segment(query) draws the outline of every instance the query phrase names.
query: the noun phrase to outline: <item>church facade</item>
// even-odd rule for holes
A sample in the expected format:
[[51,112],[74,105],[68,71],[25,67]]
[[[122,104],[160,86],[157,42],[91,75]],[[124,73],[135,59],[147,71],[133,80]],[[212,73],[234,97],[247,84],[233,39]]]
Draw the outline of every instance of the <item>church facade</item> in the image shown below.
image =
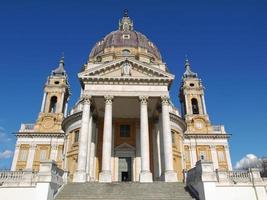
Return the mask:
[[113,31],[95,44],[86,63],[78,74],[81,86],[80,98],[68,113],[68,103],[70,96],[70,87],[64,65],[64,57],[60,61],[59,65],[49,76],[45,85],[41,109],[35,124],[22,124],[17,134],[17,142],[11,169],[13,171],[24,170],[39,171],[40,162],[47,160],[55,160],[58,166],[65,171],[65,179],[69,182],[118,182],[122,181],[141,182],[151,182],[155,181],[176,182],[183,181],[185,171],[193,168],[198,160],[212,161],[215,169],[232,170],[228,141],[229,136],[223,126],[213,126],[207,112],[204,94],[204,87],[198,75],[192,71],[189,61],[185,60],[185,70],[179,92],[177,96],[181,103],[181,113],[172,103],[169,92],[174,77],[165,64],[157,47],[142,33],[135,31],[132,20],[126,13],[119,23],[118,30]]

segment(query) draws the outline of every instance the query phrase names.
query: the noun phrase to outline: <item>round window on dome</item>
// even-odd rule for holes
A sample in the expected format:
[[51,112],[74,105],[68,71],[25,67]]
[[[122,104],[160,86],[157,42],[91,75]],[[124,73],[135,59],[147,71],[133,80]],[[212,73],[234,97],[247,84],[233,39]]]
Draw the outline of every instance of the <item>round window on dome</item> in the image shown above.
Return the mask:
[[102,61],[102,57],[101,56],[97,56],[96,59],[97,62],[101,62]]
[[131,55],[130,54],[130,50],[126,49],[123,49],[122,51],[122,55],[125,56]]

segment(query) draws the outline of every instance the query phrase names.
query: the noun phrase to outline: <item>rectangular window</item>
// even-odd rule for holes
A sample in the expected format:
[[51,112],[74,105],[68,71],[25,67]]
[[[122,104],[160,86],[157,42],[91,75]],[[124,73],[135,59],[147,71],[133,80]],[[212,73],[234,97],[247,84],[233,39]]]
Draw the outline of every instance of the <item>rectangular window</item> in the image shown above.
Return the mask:
[[131,130],[130,125],[120,125],[120,137],[130,137],[130,134]]
[[224,162],[225,160],[224,152],[222,151],[218,151],[218,158],[219,162]]
[[47,155],[46,153],[48,152],[45,150],[41,150],[40,153],[40,161],[45,161],[47,158],[46,159]]
[[22,161],[26,161],[27,159],[28,150],[24,149],[21,150],[21,151],[19,160]]
[[79,130],[76,130],[74,134],[74,143],[78,142],[79,140]]
[[200,160],[206,160],[207,159],[206,154],[206,152],[204,151],[199,151],[199,156]]

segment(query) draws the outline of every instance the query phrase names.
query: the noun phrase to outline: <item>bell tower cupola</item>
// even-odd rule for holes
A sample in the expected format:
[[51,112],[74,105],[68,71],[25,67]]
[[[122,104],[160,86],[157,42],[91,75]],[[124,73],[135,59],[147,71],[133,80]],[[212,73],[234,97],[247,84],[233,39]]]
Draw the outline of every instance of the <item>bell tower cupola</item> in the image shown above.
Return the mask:
[[62,132],[61,125],[64,118],[67,114],[67,108],[68,100],[70,95],[70,91],[67,74],[64,68],[64,57],[62,57],[57,68],[52,70],[51,74],[47,79],[47,81],[44,87],[44,92],[43,99],[40,112],[35,126],[36,131],[43,132]]
[[186,58],[185,63],[185,71],[182,77],[182,81],[180,89],[180,100],[182,108],[182,114],[186,121],[191,120],[193,117],[200,116],[204,118],[208,121],[209,121],[205,103],[204,96],[204,88],[201,80],[198,76],[196,72],[195,74],[191,69],[191,67],[188,58]]

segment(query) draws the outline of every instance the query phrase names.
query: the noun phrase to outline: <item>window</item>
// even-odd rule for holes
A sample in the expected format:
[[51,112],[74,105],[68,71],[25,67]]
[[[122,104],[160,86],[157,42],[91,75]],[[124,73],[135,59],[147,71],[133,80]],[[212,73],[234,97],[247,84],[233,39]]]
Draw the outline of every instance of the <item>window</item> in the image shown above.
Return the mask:
[[79,140],[79,130],[76,130],[74,133],[74,143],[78,142]]
[[172,143],[175,144],[175,132],[174,131],[170,132],[172,133]]
[[122,51],[122,55],[125,56],[129,55],[130,54],[130,50],[127,49],[123,49]]
[[120,137],[130,137],[130,125],[120,125]]
[[222,151],[218,151],[218,158],[219,162],[224,162],[225,160],[224,152]]
[[193,114],[199,114],[199,110],[198,103],[197,99],[193,98],[191,101],[192,106],[192,110]]
[[206,152],[204,151],[199,151],[199,154],[200,160],[206,160]]
[[97,63],[98,61],[98,63],[102,61],[102,57],[101,56],[97,56],[96,61]]
[[130,39],[130,35],[128,34],[123,34],[123,39]]
[[27,160],[27,156],[28,152],[26,149],[22,149],[24,150],[21,150],[21,152],[19,160],[22,161],[26,161]]
[[194,83],[190,83],[190,86],[193,87],[194,87]]
[[40,161],[44,161],[48,158],[45,157],[47,156],[46,153],[48,151],[44,150],[41,150],[40,153]]
[[52,96],[50,100],[50,103],[49,112],[55,113],[56,111],[57,97],[56,96]]

